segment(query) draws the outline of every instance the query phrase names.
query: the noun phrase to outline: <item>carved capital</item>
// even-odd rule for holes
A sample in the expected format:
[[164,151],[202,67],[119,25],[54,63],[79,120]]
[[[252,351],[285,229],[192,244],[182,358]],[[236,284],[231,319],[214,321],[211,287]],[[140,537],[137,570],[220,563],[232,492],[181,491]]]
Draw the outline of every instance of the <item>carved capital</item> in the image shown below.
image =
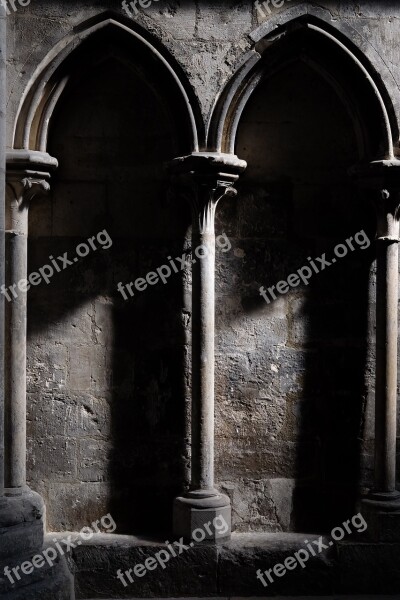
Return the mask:
[[377,241],[380,241],[388,243],[395,243],[399,242],[400,205],[400,191],[394,190],[383,189],[378,191],[375,198],[375,204],[377,215]]
[[7,192],[6,221],[6,229],[19,233],[26,233],[27,227],[28,210],[30,203],[35,196],[47,193],[50,189],[49,181],[51,174],[51,170],[55,168],[58,164],[56,160],[45,153],[22,150],[15,150],[7,154],[7,159],[6,188]]
[[26,172],[23,177],[17,175],[14,173],[9,175],[7,173],[7,182],[8,198],[11,203],[16,203],[20,209],[26,206],[28,207],[31,200],[38,195],[47,193],[50,189],[50,185],[47,179],[34,176],[29,176]]
[[190,204],[192,211],[193,232],[203,234],[213,234],[216,209],[219,201],[225,197],[234,197],[237,193],[233,186],[247,166],[245,162],[240,160],[235,156],[216,153],[195,153],[189,156],[176,159],[168,166],[173,176],[172,181],[177,194],[185,198]]
[[351,174],[355,177],[361,189],[371,192],[373,196],[373,200],[377,215],[377,241],[391,244],[399,242],[400,214],[400,161],[396,159],[377,161],[364,165],[358,165],[351,170]]
[[196,177],[188,178],[181,177],[177,185],[178,192],[190,205],[192,212],[192,218],[193,232],[203,234],[214,234],[214,228],[216,209],[219,201],[225,197],[235,197],[238,191],[232,187],[233,184],[225,181],[219,180],[203,182]]

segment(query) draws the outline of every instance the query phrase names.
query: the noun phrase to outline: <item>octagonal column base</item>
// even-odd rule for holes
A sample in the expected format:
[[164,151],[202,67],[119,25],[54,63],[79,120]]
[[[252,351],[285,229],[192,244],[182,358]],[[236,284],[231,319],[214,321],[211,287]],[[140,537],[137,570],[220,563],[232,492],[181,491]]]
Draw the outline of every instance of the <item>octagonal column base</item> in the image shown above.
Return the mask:
[[186,540],[192,540],[193,545],[201,543],[209,543],[221,541],[225,541],[231,537],[231,506],[229,497],[220,493],[216,490],[199,490],[190,492],[185,496],[176,498],[174,502],[173,527],[175,536],[182,537]]
[[361,507],[361,511],[369,527],[364,534],[369,540],[377,542],[400,542],[400,493],[396,491],[386,493],[372,492],[362,500]]

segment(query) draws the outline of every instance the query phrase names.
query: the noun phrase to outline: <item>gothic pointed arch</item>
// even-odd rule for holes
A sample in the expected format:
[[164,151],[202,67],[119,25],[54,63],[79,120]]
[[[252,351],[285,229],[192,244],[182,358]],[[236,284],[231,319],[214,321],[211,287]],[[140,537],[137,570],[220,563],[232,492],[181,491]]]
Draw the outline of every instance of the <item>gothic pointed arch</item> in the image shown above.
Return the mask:
[[[303,4],[289,9],[259,26],[250,36],[254,45],[244,58],[241,65],[216,102],[209,126],[209,146],[216,151],[234,153],[238,128],[244,110],[253,93],[265,80],[295,61],[303,61],[316,70],[335,90],[351,116],[357,136],[361,160],[394,158],[398,147],[399,131],[396,108],[393,103],[395,85],[392,76],[379,56],[375,56],[374,66],[357,44],[360,36],[350,26],[336,26],[326,18],[324,11]],[[392,83],[387,87],[383,81]],[[368,44],[367,40],[362,40],[363,44]]]
[[112,55],[142,78],[144,84],[152,88],[172,120],[178,140],[179,152],[190,152],[198,150],[204,139],[201,113],[194,95],[183,71],[161,44],[129,19],[123,19],[107,12],[83,23],[56,45],[37,68],[21,100],[13,132],[13,149],[19,149],[46,152],[50,125],[53,114],[65,89],[73,84],[76,79],[82,79],[95,66]]

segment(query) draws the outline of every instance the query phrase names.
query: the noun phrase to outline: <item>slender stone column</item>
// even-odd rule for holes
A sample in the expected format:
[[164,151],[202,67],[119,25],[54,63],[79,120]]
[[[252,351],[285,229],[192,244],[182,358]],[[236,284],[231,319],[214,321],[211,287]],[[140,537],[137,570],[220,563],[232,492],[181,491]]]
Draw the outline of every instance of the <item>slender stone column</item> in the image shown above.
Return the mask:
[[26,356],[27,294],[28,214],[30,202],[38,194],[47,192],[49,188],[50,168],[57,166],[57,161],[46,154],[33,152],[15,151],[7,155],[7,193],[6,216],[6,250],[7,254],[6,277],[6,287],[1,290],[6,299],[6,405],[5,417],[6,437],[6,486],[8,494],[22,494],[26,486]]
[[[172,169],[181,185],[186,188],[185,194],[191,205],[192,211],[192,270],[193,274],[192,313],[192,447],[191,482],[190,490],[185,496],[177,498],[174,505],[174,534],[197,541],[212,540],[229,537],[231,530],[231,510],[229,498],[214,488],[214,390],[215,276],[215,233],[214,224],[216,207],[221,198],[237,194],[232,186],[246,167],[246,163],[230,155],[197,153],[173,162]],[[227,527],[205,529],[204,525],[219,516],[225,520]],[[199,528],[203,532],[194,536],[193,532]]]
[[[5,371],[6,375],[5,431],[5,453],[6,475],[4,501],[0,506],[0,565],[17,565],[36,554],[41,554],[43,549],[45,525],[45,507],[43,498],[26,485],[26,354],[27,288],[28,284],[27,261],[28,208],[33,197],[49,190],[50,171],[57,166],[57,161],[45,153],[22,150],[15,150],[7,154],[6,250],[6,283],[0,290],[6,301]],[[59,555],[51,568],[43,567],[39,577],[32,574],[32,580],[18,579],[13,583],[3,576],[1,585],[3,598],[29,597],[33,600],[38,600],[44,596],[72,600],[75,596],[72,576],[69,572],[65,557]]]
[[[193,279],[192,284],[193,296],[192,313],[193,317],[192,348],[193,383],[192,408],[193,413],[192,424],[192,485],[194,489],[192,493],[202,497],[215,495],[214,482],[214,342],[215,320],[215,235],[214,222],[217,203],[223,196],[233,194],[233,188],[227,187],[218,182],[216,185],[199,183],[192,197],[193,220],[192,225]],[[204,254],[204,258],[195,258],[194,252],[197,247]]]
[[375,414],[375,484],[374,497],[385,501],[400,499],[400,493],[396,491],[396,447],[397,425],[397,383],[398,303],[399,235],[400,231],[399,220],[400,199],[399,192],[384,189],[379,192],[379,198],[377,203],[378,221],[377,246],[377,289],[376,312],[376,391]]
[[374,193],[377,213],[377,247],[376,346],[375,401],[375,456],[374,487],[363,501],[363,505],[369,524],[369,536],[381,541],[400,541],[400,493],[396,489],[397,398],[398,317],[399,252],[400,214],[400,161],[399,160],[378,161],[364,167],[357,167],[354,171],[362,187]]
[[[4,235],[5,207],[5,161],[6,133],[6,15],[4,6],[0,4],[0,286],[5,282],[5,258]],[[4,399],[5,395],[4,386],[4,299],[0,297],[0,502],[4,492]]]

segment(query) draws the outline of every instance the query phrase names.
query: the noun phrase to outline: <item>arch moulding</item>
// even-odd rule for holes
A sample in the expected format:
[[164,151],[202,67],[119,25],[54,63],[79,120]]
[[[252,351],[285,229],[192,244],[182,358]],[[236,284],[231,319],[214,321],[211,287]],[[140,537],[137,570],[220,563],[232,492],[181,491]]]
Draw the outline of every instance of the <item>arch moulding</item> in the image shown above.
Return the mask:
[[[371,117],[380,131],[380,151],[376,159],[390,159],[394,158],[399,138],[399,124],[400,106],[395,106],[395,100],[400,99],[399,88],[392,74],[383,60],[373,46],[352,27],[345,23],[333,20],[330,11],[303,3],[274,15],[254,30],[249,36],[254,47],[244,55],[238,68],[215,103],[208,126],[208,146],[212,151],[234,154],[238,127],[248,101],[261,82],[275,69],[283,68],[288,63],[271,58],[281,45],[288,45],[300,31],[323,43],[341,56],[343,61],[364,80],[368,82],[368,94],[377,109]],[[306,61],[313,66],[319,65],[319,71],[336,89],[352,116],[358,116],[358,105],[362,106],[363,98],[359,97],[354,98],[354,90],[345,87],[324,64],[324,58],[308,53]],[[356,129],[361,127],[361,123],[355,123]]]
[[197,152],[204,139],[201,112],[194,94],[183,71],[178,64],[161,45],[146,32],[134,29],[128,24],[119,20],[116,16],[106,13],[83,23],[70,34],[61,40],[48,54],[35,71],[21,99],[18,109],[12,136],[14,150],[20,149],[47,153],[47,146],[50,121],[59,100],[73,73],[66,71],[63,67],[71,55],[85,42],[101,31],[118,32],[121,38],[140,45],[143,50],[170,80],[173,91],[185,108],[185,113],[182,117],[189,132],[187,143],[192,152]]

